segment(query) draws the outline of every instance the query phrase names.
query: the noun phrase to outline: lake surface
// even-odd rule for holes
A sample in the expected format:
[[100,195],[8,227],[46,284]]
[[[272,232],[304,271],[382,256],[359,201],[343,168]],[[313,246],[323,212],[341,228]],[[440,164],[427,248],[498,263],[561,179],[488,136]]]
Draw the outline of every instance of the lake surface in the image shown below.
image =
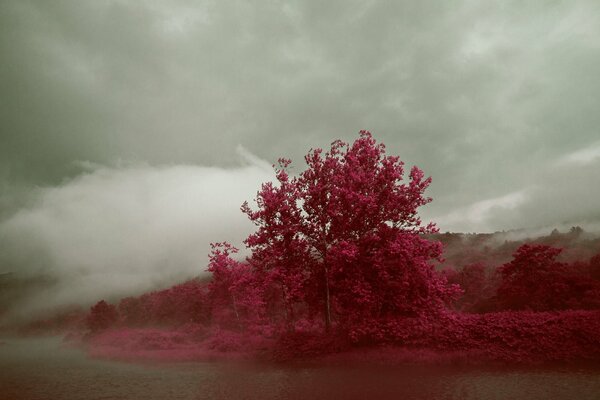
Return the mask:
[[493,369],[445,367],[375,367],[358,366],[288,367],[284,366],[225,362],[215,362],[143,365],[91,359],[78,350],[64,347],[59,338],[14,339],[4,338],[0,347],[0,400],[37,399],[51,400],[70,399],[92,400],[97,399],[290,399],[508,399],[600,399],[600,370],[588,369],[563,370],[555,369]]

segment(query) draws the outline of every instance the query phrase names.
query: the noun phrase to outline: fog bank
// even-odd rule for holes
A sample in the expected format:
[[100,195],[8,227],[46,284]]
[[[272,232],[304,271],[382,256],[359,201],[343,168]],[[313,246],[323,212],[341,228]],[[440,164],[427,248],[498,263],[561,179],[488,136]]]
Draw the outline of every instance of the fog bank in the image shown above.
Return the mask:
[[105,166],[87,165],[89,171],[59,186],[36,189],[31,206],[19,210],[0,224],[0,272],[11,272],[14,279],[41,276],[53,283],[13,307],[12,316],[33,316],[41,311],[75,303],[88,304],[102,298],[115,298],[169,285],[182,280],[205,273],[210,242],[227,240],[239,246],[253,226],[239,208],[242,202],[253,198],[261,183],[272,179],[271,166],[240,148],[238,152],[246,165],[228,169],[190,165],[154,166],[147,165]]

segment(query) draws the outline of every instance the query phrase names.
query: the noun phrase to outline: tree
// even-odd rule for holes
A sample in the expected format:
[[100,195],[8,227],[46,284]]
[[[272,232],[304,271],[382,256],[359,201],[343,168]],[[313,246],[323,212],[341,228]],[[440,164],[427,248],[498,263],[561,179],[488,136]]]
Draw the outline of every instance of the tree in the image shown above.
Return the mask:
[[264,283],[274,284],[285,307],[287,319],[294,318],[294,310],[303,307],[310,313],[321,313],[325,329],[329,331],[335,317],[344,324],[361,318],[397,315],[412,315],[441,308],[445,298],[456,293],[455,287],[448,286],[443,278],[435,272],[429,261],[441,257],[441,244],[425,240],[422,235],[438,231],[433,224],[423,226],[416,210],[432,200],[423,194],[431,182],[417,166],[412,168],[406,182],[404,178],[404,165],[397,156],[386,156],[384,144],[377,144],[369,132],[361,131],[358,139],[351,144],[336,140],[325,154],[322,149],[311,150],[305,158],[308,168],[295,177],[289,175],[291,160],[281,159],[275,168],[277,184],[264,183],[256,197],[257,210],[252,210],[246,201],[241,209],[259,228],[244,241],[252,252],[250,262]]
[[227,243],[211,243],[212,250],[208,269],[214,276],[208,287],[208,295],[212,303],[212,317],[220,325],[231,325],[238,329],[247,328],[248,324],[256,323],[261,319],[263,306],[259,288],[256,284],[256,280],[248,264],[234,260],[230,255],[237,253],[238,249]]
[[116,323],[118,319],[118,315],[116,307],[114,305],[110,304],[103,300],[101,300],[90,308],[90,312],[86,319],[86,324],[92,333],[96,333],[108,329]]
[[588,308],[597,308],[599,304],[600,287],[590,276],[581,272],[583,268],[579,267],[577,263],[569,264],[556,260],[563,249],[542,245],[531,245],[527,244],[522,246],[515,252],[513,260],[500,268],[502,280],[497,293],[497,298],[500,308],[513,310],[528,309],[539,311]]
[[476,311],[482,303],[492,297],[493,292],[487,277],[485,266],[480,262],[466,265],[458,272],[453,270],[444,272],[447,276],[448,281],[459,285],[463,292],[457,301],[455,307],[460,310],[469,312]]

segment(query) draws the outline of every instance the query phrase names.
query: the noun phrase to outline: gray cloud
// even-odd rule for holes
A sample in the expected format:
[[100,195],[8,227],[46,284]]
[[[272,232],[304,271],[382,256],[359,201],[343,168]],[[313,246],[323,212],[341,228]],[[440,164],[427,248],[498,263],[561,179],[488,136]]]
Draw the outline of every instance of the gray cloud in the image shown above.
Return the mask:
[[[243,2],[192,2],[58,1],[54,2],[8,1],[2,3],[0,49],[2,53],[0,159],[8,189],[23,184],[52,185],[79,173],[72,160],[112,163],[119,160],[157,164],[172,163],[228,165],[235,163],[234,147],[239,143],[266,160],[287,156],[299,161],[310,147],[325,146],[335,138],[352,139],[359,129],[371,129],[393,152],[424,169],[435,178],[431,193],[435,199],[427,214],[439,218],[464,206],[540,185],[538,171],[550,169],[556,159],[597,142],[600,123],[600,82],[595,75],[600,66],[600,7],[596,1],[523,3],[439,2],[270,2],[253,5]],[[442,229],[457,229],[465,225],[446,225]]]
[[[99,237],[117,237],[159,214],[175,220],[168,230],[174,237],[199,238],[218,241],[213,228],[189,230],[183,222],[204,212],[218,216],[226,201],[214,203],[215,211],[180,205],[181,198],[129,210],[138,198],[149,202],[164,190],[175,190],[167,180],[225,195],[226,188],[259,181],[231,173],[224,181],[205,179],[206,165],[219,171],[237,166],[237,145],[269,163],[284,155],[293,159],[300,170],[302,157],[310,147],[325,147],[334,139],[352,140],[359,129],[367,129],[409,164],[417,164],[434,179],[430,192],[435,201],[424,210],[425,219],[439,220],[442,230],[478,231],[547,226],[578,220],[593,226],[599,218],[598,150],[600,110],[600,3],[594,1],[517,2],[355,1],[224,2],[160,1],[1,1],[0,5],[0,216],[4,229],[29,229],[27,236],[50,252],[72,237],[93,242]],[[116,208],[126,227],[104,221],[90,230],[79,222],[105,211],[103,207]],[[104,190],[127,180],[130,193],[122,198],[107,198]],[[55,231],[51,245],[43,230],[50,217],[53,224],[70,226],[62,235]],[[107,241],[115,250],[104,255],[128,260],[126,245]],[[85,172],[89,165],[119,165],[147,165],[147,167],[97,168]],[[79,255],[54,260],[77,268]],[[12,241],[11,252],[32,245]],[[88,190],[78,198],[74,193],[82,184]],[[134,265],[157,261],[138,259]],[[35,202],[42,196],[47,206]],[[169,259],[161,252],[156,259]]]

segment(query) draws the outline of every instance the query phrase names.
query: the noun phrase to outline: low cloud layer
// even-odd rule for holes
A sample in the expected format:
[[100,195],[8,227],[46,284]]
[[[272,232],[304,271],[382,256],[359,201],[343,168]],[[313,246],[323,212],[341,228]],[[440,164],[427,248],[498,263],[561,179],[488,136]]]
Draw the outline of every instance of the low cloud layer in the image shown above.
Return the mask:
[[186,165],[154,167],[145,165],[114,167],[89,166],[92,170],[57,187],[40,189],[32,206],[21,210],[0,225],[0,272],[11,272],[18,278],[40,276],[56,283],[19,305],[17,312],[27,315],[48,308],[75,303],[85,304],[106,296],[113,297],[133,294],[156,287],[161,287],[204,273],[210,242],[227,240],[239,246],[253,226],[239,209],[242,202],[253,198],[261,183],[273,179],[269,166],[242,150],[248,165],[229,169]]
[[593,157],[594,148],[572,152],[546,169],[539,169],[531,171],[524,171],[524,175],[530,175],[529,184],[517,191],[465,205],[449,213],[433,215],[430,210],[426,211],[427,216],[438,223],[441,228],[452,227],[455,231],[466,232],[489,232],[522,228],[534,231],[546,230],[548,232],[554,228],[562,228],[578,225],[589,231],[600,232],[600,209],[597,201],[600,197],[600,157]]

